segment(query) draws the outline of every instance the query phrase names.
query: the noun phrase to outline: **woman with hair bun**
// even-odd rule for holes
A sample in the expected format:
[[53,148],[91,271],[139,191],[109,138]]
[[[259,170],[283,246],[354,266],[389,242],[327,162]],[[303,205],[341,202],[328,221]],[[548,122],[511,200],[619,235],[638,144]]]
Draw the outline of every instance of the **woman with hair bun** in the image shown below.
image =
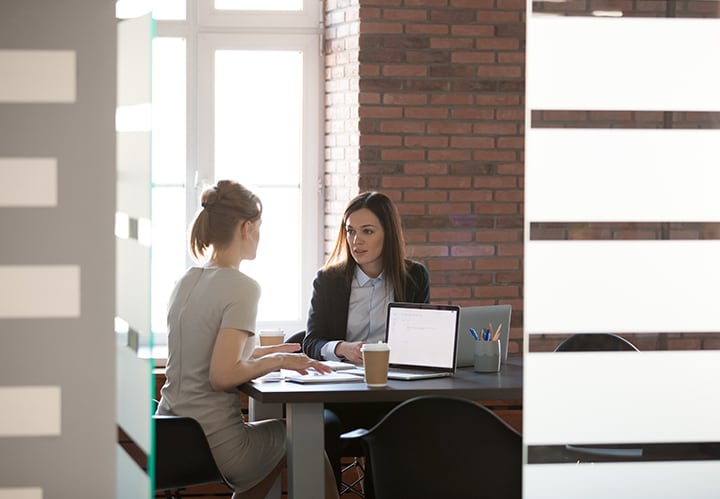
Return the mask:
[[[238,269],[242,261],[255,259],[260,236],[262,204],[257,196],[237,182],[224,180],[202,193],[202,207],[193,224],[190,235],[190,251],[197,263],[210,253],[204,264],[192,267],[178,281],[171,295],[168,310],[168,334],[169,352],[166,369],[166,380],[156,414],[188,416],[197,420],[204,430],[215,460],[226,479],[234,488],[233,498],[264,498],[284,466],[286,449],[286,429],[284,420],[268,420],[249,423],[245,421],[237,386],[278,369],[290,369],[305,374],[310,367],[325,374],[331,369],[301,353],[299,343],[255,347],[249,337],[254,336],[260,285]],[[332,471],[326,460],[326,497],[337,497]]]

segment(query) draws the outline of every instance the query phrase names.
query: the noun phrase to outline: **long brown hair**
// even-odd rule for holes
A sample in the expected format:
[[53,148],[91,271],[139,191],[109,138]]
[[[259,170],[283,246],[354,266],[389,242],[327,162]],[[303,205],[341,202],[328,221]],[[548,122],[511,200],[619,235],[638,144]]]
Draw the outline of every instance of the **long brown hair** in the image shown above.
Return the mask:
[[221,180],[214,186],[204,191],[201,198],[202,209],[198,214],[192,226],[190,237],[190,251],[195,260],[199,261],[205,254],[208,247],[212,246],[216,250],[224,247],[231,243],[237,223],[247,221],[254,222],[260,218],[262,213],[262,203],[256,195],[239,183],[231,180]]
[[406,284],[408,277],[408,271],[405,250],[405,242],[398,210],[392,200],[383,193],[373,191],[360,194],[350,201],[343,215],[335,244],[323,268],[327,270],[341,272],[345,277],[348,284],[352,281],[357,265],[351,254],[348,242],[346,225],[348,217],[357,210],[365,208],[371,211],[379,220],[384,232],[384,236],[382,252],[383,272],[388,282],[392,285],[396,301],[404,301],[406,296]]

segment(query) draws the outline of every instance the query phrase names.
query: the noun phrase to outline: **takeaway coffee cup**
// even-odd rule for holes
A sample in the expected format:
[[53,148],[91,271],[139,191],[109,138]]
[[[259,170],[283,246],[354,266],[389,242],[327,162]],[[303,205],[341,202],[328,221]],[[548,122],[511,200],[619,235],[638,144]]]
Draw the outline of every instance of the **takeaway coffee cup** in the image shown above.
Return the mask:
[[259,331],[259,340],[261,346],[266,346],[279,344],[284,342],[284,330],[279,328],[275,329],[264,329]]
[[379,342],[377,343],[368,343],[363,345],[361,349],[363,355],[364,371],[365,381],[368,387],[382,387],[387,386],[387,379],[390,347],[385,343]]

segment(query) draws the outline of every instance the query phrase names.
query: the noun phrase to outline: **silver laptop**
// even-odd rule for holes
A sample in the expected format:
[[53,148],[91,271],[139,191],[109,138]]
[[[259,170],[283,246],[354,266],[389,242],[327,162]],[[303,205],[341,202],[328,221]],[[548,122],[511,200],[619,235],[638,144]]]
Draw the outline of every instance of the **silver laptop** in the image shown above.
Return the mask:
[[476,341],[470,332],[470,328],[474,328],[479,336],[484,328],[489,328],[491,324],[494,332],[500,327],[501,356],[504,362],[507,358],[507,354],[511,316],[511,305],[507,304],[499,305],[462,307],[460,311],[460,317],[458,330],[457,355],[457,367],[466,367],[474,365],[474,346]]
[[[388,307],[385,341],[390,348],[388,379],[411,380],[451,376],[455,373],[457,351],[456,344],[460,310],[458,306],[452,305],[391,302]],[[354,369],[343,372],[363,373],[362,369]]]

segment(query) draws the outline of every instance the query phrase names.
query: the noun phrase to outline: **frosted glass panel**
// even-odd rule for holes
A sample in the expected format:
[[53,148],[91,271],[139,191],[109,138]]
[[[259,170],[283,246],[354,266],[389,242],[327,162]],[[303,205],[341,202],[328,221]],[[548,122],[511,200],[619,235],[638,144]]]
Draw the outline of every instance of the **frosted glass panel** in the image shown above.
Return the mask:
[[628,332],[693,332],[720,331],[720,316],[717,312],[718,294],[720,287],[720,266],[717,262],[720,251],[720,240],[700,241],[525,241],[525,300],[524,323],[525,333]]
[[[152,407],[153,387],[152,360],[139,358],[136,350],[141,346],[153,347],[150,329],[150,198],[151,180],[150,122],[140,125],[117,132],[117,222],[125,220],[125,226],[115,229],[122,236],[116,238],[116,309],[117,323],[125,322],[130,332],[116,331],[116,424],[137,444],[149,463],[153,462]],[[150,115],[151,81],[151,53],[153,26],[149,13],[142,17],[118,22],[118,102],[119,116],[126,114]],[[145,471],[119,445],[117,466],[118,476],[117,497],[152,498],[152,469]]]
[[526,183],[532,187],[526,193],[526,215],[533,221],[634,221],[720,221],[720,198],[717,187],[720,183],[720,130],[680,130],[586,129],[530,129],[526,138]]
[[150,330],[150,248],[139,244],[136,240],[117,238],[116,246],[118,265],[116,280],[117,295],[116,299],[117,303],[116,312],[119,317],[128,322],[131,328],[141,333],[148,335]]
[[128,214],[135,219],[150,218],[150,182],[151,178],[150,167],[151,152],[150,147],[150,134],[146,132],[117,132],[117,207],[118,211]]
[[119,382],[116,393],[117,407],[117,422],[144,452],[149,456],[152,448],[151,439],[151,418],[153,393],[152,372],[153,362],[148,359],[139,358],[135,352],[129,348],[119,344],[116,351],[116,369]]
[[150,14],[145,16],[126,20],[118,23],[118,55],[117,68],[118,74],[117,103],[118,107],[133,106],[150,102],[151,90],[151,45],[150,41],[154,27]]
[[527,104],[532,109],[631,110],[647,110],[720,111],[720,65],[711,63],[711,57],[698,64],[699,54],[720,52],[720,19],[599,18],[547,16],[530,16],[527,45]]
[[152,497],[150,479],[146,472],[136,464],[119,445],[117,448],[117,468],[118,474],[117,478],[116,499],[124,499],[147,498]]
[[720,461],[700,461],[694,462],[602,463],[578,465],[573,464],[561,465],[549,464],[526,466],[523,471],[523,499],[609,499],[635,499],[642,498],[665,499],[691,498],[696,499],[715,498],[720,487]]
[[[605,352],[601,354],[585,353],[532,353],[525,356],[524,411],[523,438],[527,445],[578,443],[607,443],[720,441],[720,427],[713,415],[720,414],[720,391],[715,389],[703,390],[700,384],[703,380],[720,380],[720,351],[706,351],[664,352]],[[693,417],[690,421],[687,415],[707,415],[702,417]]]

